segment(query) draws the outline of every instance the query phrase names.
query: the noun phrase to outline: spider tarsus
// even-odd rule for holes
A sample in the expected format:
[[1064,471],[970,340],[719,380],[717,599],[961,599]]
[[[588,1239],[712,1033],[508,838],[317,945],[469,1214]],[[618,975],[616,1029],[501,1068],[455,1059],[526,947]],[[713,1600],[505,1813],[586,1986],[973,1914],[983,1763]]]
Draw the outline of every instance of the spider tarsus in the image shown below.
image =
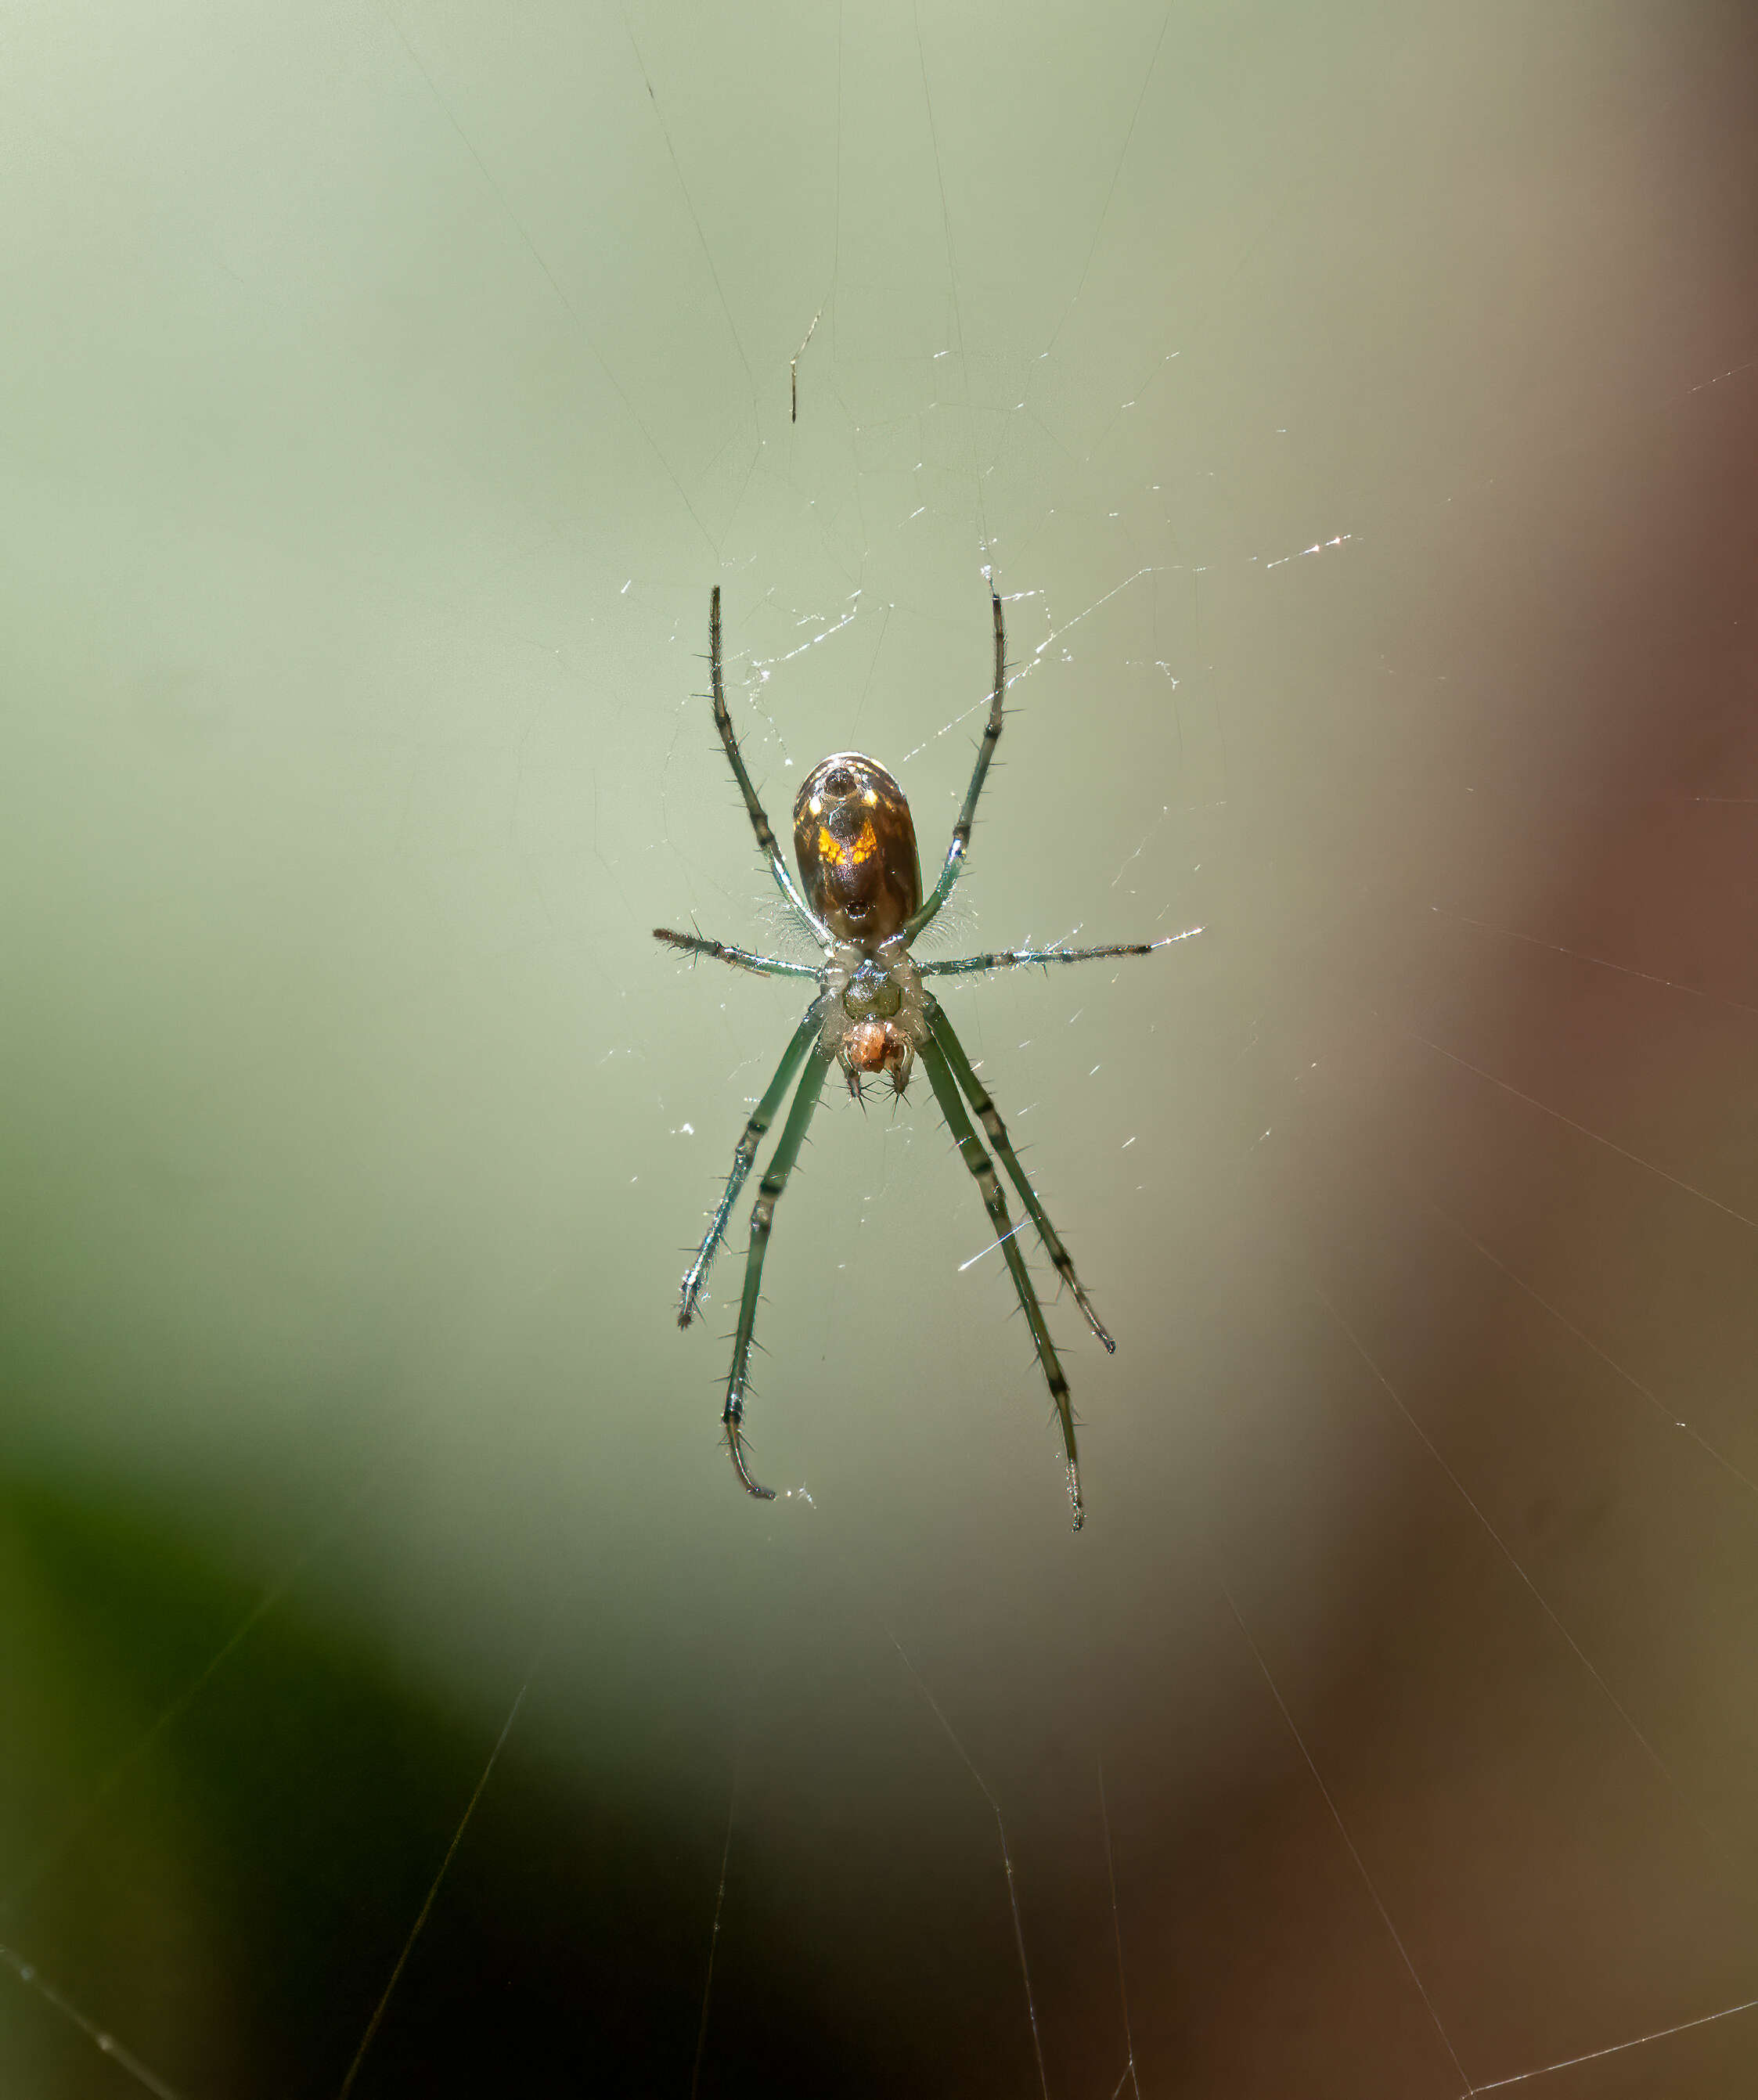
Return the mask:
[[745,1462],[740,1424],[729,1418],[726,1423],[727,1446],[735,1474],[746,1491],[755,1499],[772,1500],[775,1498],[775,1491],[757,1481],[751,1473]]
[[1071,1265],[1068,1280],[1077,1304],[1092,1331],[1109,1354],[1115,1354],[1115,1343],[1094,1312],[1079,1283],[1072,1278]]
[[1082,1498],[1077,1465],[1071,1458],[1067,1467],[1068,1488],[1072,1514],[1071,1529],[1078,1533],[1084,1526],[1085,1514]]

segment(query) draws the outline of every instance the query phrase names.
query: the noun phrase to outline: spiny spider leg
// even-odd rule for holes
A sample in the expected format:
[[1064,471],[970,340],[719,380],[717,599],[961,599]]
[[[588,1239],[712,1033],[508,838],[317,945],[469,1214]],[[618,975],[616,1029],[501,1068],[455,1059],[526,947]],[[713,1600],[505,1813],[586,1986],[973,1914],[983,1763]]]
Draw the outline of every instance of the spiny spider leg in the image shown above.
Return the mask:
[[736,1146],[729,1176],[700,1246],[682,1279],[678,1320],[680,1328],[687,1327],[698,1308],[698,1300],[711,1262],[722,1242],[729,1215],[765,1136],[819,1026],[816,1001],[788,1044],[770,1084],[751,1116]]
[[743,759],[723,692],[721,649],[720,590],[718,585],[712,588],[710,627],[712,696],[714,717],[728,759],[745,802],[760,850],[765,854],[782,895],[828,952],[833,943],[827,927],[810,908],[788,870]]
[[1115,944],[1077,949],[1058,948],[992,952],[960,959],[924,961],[917,966],[921,976],[949,975],[986,972],[1013,966],[1074,963],[1115,957],[1144,955],[1203,932],[1203,928],[1195,928],[1145,944]]
[[1067,1482],[1075,1530],[1084,1524],[1073,1414],[1069,1389],[1047,1328],[1043,1312],[1015,1239],[1006,1203],[991,1162],[966,1114],[953,1075],[941,1048],[943,1021],[937,1016],[934,1030],[918,1052],[943,1113],[970,1174],[976,1180],[1031,1329],[1038,1357],[1061,1422],[1067,1458]]
[[930,995],[926,1005],[934,1040],[973,1108],[995,1153],[1015,1186],[1055,1268],[1069,1289],[1091,1329],[1109,1353],[1115,1353],[1115,1343],[1098,1318],[1078,1278],[1071,1256],[1054,1230],[1009,1139],[1005,1126],[972,1066],[947,1015]]
[[[741,1300],[722,1418],[733,1467],[741,1483],[753,1498],[774,1499],[774,1491],[754,1480],[746,1462],[742,1432],[745,1390],[763,1264],[775,1210],[795,1164],[820,1096],[824,1079],[833,1055],[819,1043],[815,1045],[753,1210],[750,1237]],[[795,1036],[797,1043],[815,1023],[809,1021]]]
[[976,807],[1002,726],[1006,680],[1005,627],[1000,599],[992,582],[992,602],[994,641],[994,682],[989,716],[983,731],[970,785],[955,827],[944,867],[932,893],[919,909],[907,920],[902,933],[907,947],[937,914],[956,883],[969,846]]
[[670,929],[655,928],[654,938],[688,953],[707,955],[758,974],[816,979],[819,970],[814,966],[762,955],[697,935],[688,935]]

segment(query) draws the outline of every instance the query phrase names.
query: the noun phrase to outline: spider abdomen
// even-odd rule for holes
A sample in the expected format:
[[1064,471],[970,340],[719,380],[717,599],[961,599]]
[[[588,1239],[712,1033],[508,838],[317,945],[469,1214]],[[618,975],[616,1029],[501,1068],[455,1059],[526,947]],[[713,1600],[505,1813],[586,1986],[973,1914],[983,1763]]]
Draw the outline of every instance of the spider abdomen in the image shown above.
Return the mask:
[[861,753],[835,753],[815,767],[800,788],[794,808],[794,842],[803,888],[811,907],[837,939],[870,952],[896,934],[921,905],[921,885],[914,824],[903,791],[886,770]]

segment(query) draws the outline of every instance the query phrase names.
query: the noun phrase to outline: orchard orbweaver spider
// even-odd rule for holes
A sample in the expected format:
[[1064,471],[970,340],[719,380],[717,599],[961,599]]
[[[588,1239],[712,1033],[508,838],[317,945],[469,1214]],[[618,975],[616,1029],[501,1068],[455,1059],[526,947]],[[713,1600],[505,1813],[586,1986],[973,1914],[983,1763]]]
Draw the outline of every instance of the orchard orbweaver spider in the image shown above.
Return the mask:
[[657,940],[762,974],[815,980],[818,989],[737,1145],[727,1183],[682,1284],[678,1324],[689,1326],[734,1203],[796,1074],[805,1069],[752,1213],[750,1241],[722,1421],[737,1479],[753,1497],[774,1498],[749,1470],[742,1423],[761,1277],[775,1208],[797,1159],[831,1063],[838,1062],[854,1094],[868,1076],[886,1075],[901,1096],[919,1057],[949,1128],[985,1204],[1023,1308],[1062,1427],[1074,1529],[1084,1522],[1071,1395],[1021,1252],[994,1168],[964,1106],[967,1098],[1058,1272],[1105,1350],[1115,1351],[1009,1140],[1005,1127],[924,977],[1149,954],[1201,929],[1147,943],[1005,951],[917,964],[909,951],[947,898],[965,862],[978,798],[1002,728],[1006,679],[1002,602],[991,585],[995,657],[992,699],[970,780],[937,885],[923,902],[916,836],[907,801],[894,778],[868,757],[845,752],[824,759],[802,784],[794,807],[794,846],[802,881],[794,884],[744,763],[723,695],[719,587],[711,593],[710,660],[713,716],[758,839],[784,900],[824,951],[817,968],[759,955],[692,934],[656,928]]

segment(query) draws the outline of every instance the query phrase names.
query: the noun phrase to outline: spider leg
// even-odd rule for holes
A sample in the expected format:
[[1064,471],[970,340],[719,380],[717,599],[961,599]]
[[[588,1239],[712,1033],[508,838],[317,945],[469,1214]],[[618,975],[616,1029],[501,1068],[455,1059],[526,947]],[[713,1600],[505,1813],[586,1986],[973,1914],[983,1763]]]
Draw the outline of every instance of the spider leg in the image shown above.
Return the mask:
[[944,1010],[930,997],[928,1012],[934,1039],[982,1124],[992,1147],[1015,1186],[1056,1270],[1071,1291],[1092,1330],[1109,1353],[1115,1353],[1115,1343],[1100,1321],[1077,1277],[1071,1256],[1052,1225],[1009,1140],[1005,1126],[973,1068]]
[[977,1182],[1033,1336],[1038,1357],[1061,1422],[1067,1460],[1067,1482],[1075,1530],[1081,1529],[1084,1514],[1080,1493],[1075,1426],[1069,1388],[1049,1334],[1044,1315],[1016,1241],[1005,1198],[991,1162],[965,1112],[953,1074],[942,1048],[943,1021],[937,1014],[934,1032],[918,1052],[944,1117],[970,1174]]
[[961,959],[925,961],[917,965],[921,976],[965,974],[1031,964],[1071,964],[1109,958],[1143,955],[1198,935],[1205,929],[1197,927],[1144,944],[1114,944],[1076,949],[1058,947],[991,952]]
[[994,640],[994,680],[989,717],[983,728],[970,782],[953,833],[943,871],[928,898],[905,924],[903,932],[907,946],[933,920],[950,893],[960,872],[969,846],[976,807],[1002,726],[1006,680],[1005,627],[1000,599],[992,582],[992,602]]
[[696,935],[687,935],[671,929],[655,928],[654,938],[689,954],[707,955],[761,975],[775,975],[816,979],[819,971],[815,966],[769,957]]
[[680,1328],[687,1327],[698,1308],[698,1301],[709,1265],[722,1242],[728,1218],[766,1134],[819,1026],[815,1001],[787,1046],[767,1089],[754,1110],[737,1145],[728,1179],[699,1250],[682,1279],[678,1319]]
[[760,850],[764,854],[783,896],[827,952],[833,944],[828,928],[811,911],[789,871],[744,761],[723,693],[721,646],[720,589],[716,585],[711,592],[710,656],[713,705],[715,721],[731,766],[744,800]]
[[[819,1043],[812,1047],[808,1062],[753,1211],[750,1240],[722,1420],[733,1467],[742,1485],[755,1498],[773,1500],[775,1492],[755,1481],[747,1465],[742,1434],[745,1391],[763,1265],[774,1211],[797,1161],[820,1096],[833,1054]],[[818,1024],[811,1015],[794,1039],[798,1045]]]

